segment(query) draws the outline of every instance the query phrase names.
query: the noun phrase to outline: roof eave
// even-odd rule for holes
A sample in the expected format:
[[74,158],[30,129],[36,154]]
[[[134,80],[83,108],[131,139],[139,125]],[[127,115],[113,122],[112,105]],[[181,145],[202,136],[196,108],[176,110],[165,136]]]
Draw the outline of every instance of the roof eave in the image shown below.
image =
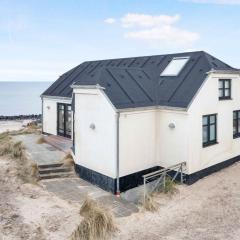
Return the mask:
[[71,88],[76,89],[105,89],[105,88],[99,85],[100,84],[92,85],[76,85],[74,84],[70,86]]
[[56,96],[46,95],[43,94],[39,96],[42,98],[46,98],[55,99],[67,100],[71,100],[73,98],[71,97]]
[[240,74],[240,70],[235,69],[237,70],[232,69],[234,70],[217,70],[213,69],[208,72],[206,73],[209,74],[213,73],[222,74]]

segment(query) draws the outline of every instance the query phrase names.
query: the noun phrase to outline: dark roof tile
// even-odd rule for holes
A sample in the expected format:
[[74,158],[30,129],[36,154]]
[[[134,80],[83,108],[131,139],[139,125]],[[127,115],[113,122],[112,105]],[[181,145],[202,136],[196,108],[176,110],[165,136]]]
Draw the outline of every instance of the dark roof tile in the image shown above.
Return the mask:
[[[106,60],[85,62],[65,73],[44,92],[43,95],[53,96],[68,97],[72,97],[72,90],[71,85],[94,85],[98,84],[103,87],[105,92],[116,108],[126,108],[152,106],[160,105],[178,107],[187,107],[202,84],[207,75],[210,70],[236,70],[223,62],[203,51],[198,52],[184,53],[142,57],[114,59]],[[179,74],[178,76],[159,76],[174,57],[185,57],[190,57],[190,59]]]

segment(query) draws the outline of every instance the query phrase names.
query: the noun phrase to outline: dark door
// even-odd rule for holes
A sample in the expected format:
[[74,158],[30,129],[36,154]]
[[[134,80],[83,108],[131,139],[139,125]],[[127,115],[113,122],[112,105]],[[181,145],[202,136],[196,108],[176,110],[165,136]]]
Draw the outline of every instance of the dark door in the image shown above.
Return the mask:
[[58,103],[57,104],[57,133],[58,135],[66,137],[71,138],[71,127],[72,123],[71,118],[71,106],[70,104]]

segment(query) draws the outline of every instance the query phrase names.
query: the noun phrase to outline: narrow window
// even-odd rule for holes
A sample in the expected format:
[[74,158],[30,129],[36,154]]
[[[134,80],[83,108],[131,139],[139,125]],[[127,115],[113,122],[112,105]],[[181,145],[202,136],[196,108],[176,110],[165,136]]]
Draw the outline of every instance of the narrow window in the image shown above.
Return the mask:
[[217,142],[217,115],[215,114],[211,114],[213,115],[206,115],[202,117],[202,137],[203,147],[204,147],[218,143]]
[[222,100],[231,99],[231,79],[219,79],[219,99]]
[[240,137],[240,110],[236,111],[233,111],[233,138],[237,138]]

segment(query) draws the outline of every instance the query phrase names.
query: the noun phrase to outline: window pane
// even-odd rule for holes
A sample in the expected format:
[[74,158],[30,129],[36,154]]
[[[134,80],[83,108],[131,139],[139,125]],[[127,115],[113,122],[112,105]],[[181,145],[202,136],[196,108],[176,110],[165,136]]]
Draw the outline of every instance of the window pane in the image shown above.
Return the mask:
[[225,97],[230,97],[230,89],[225,89]]
[[161,76],[177,76],[182,69],[185,65],[189,59],[189,57],[181,57],[177,58],[173,58],[171,62],[169,63],[165,69],[161,74]]
[[208,138],[207,134],[208,130],[207,132],[207,126],[204,126],[203,129],[202,135],[203,139],[203,143],[204,143],[208,142]]
[[210,141],[214,141],[216,139],[215,126],[216,125],[211,125],[210,128]]
[[233,113],[233,119],[237,119],[237,112],[235,110]]
[[223,89],[219,89],[219,96],[220,98],[224,96],[223,93]]
[[205,116],[203,118],[203,125],[207,125],[208,123],[208,118],[209,117]]
[[237,132],[237,120],[233,120],[233,134],[236,134]]
[[215,122],[215,115],[211,116],[210,117],[210,124],[216,123]]
[[219,80],[219,88],[223,88],[223,81],[221,80]]
[[58,121],[59,132],[62,133],[64,132],[64,111],[63,110],[59,110],[58,115],[58,119],[59,123]]
[[238,119],[238,124],[237,122],[238,126],[237,133],[239,133],[240,127],[240,119]]
[[64,110],[64,105],[60,104],[58,105],[59,109]]
[[230,82],[231,81],[227,80],[225,82],[225,88],[230,88]]

